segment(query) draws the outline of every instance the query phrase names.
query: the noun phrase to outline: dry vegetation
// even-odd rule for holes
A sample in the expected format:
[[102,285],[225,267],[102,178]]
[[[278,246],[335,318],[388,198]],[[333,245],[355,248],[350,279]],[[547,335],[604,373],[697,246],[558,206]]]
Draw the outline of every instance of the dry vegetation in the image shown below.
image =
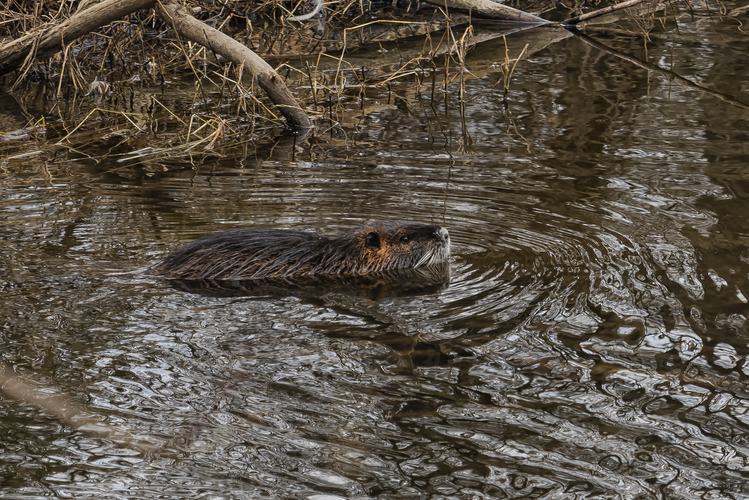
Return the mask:
[[[91,156],[119,154],[130,160],[197,153],[220,154],[219,147],[232,147],[268,135],[276,135],[282,118],[241,68],[227,63],[205,47],[182,40],[150,10],[142,10],[67,44],[62,51],[46,59],[28,58],[21,69],[0,77],[0,84],[19,104],[27,120],[20,128],[14,123],[0,123],[5,139],[24,139],[36,136]],[[326,20],[312,20],[302,23],[290,18],[292,11],[298,13],[314,7],[303,3],[230,1],[194,4],[192,15],[249,46],[275,66],[284,78],[293,80],[296,97],[312,117],[326,115],[320,123],[335,126],[342,101],[358,98],[368,85],[385,85],[402,78],[414,78],[426,58],[420,55],[407,62],[393,58],[373,72],[349,64],[340,52],[374,44],[377,48],[387,40],[426,33],[448,26],[444,17],[428,23],[423,16],[409,19],[414,6],[398,9],[400,20],[371,4],[358,1],[326,4]],[[97,0],[41,2],[10,0],[0,10],[0,44],[69,17]],[[372,13],[381,18],[373,23]]]
[[[66,44],[63,49],[47,59],[29,56],[19,70],[0,76],[1,92],[11,92],[26,122],[5,124],[0,113],[0,132],[8,142],[18,142],[18,149],[5,147],[0,156],[28,153],[28,138],[39,137],[41,147],[65,147],[93,160],[115,156],[124,164],[154,162],[155,168],[164,168],[170,157],[222,155],[229,149],[276,136],[283,127],[283,120],[247,72],[204,46],[181,39],[152,9],[143,9]],[[460,91],[453,93],[462,104],[465,79],[472,76],[466,65],[467,52],[483,37],[501,37],[496,27],[476,32],[469,16],[405,1],[376,3],[354,0],[325,3],[324,15],[300,23],[296,17],[315,8],[311,0],[251,2],[240,0],[189,3],[192,15],[245,45],[267,60],[289,84],[302,107],[318,127],[336,128],[343,118],[346,107],[362,101],[372,87],[387,88],[399,84],[432,85],[431,92],[455,83]],[[69,18],[102,0],[36,2],[29,0],[10,0],[0,8],[0,47],[10,40]],[[507,50],[503,61],[497,61],[506,91],[518,60],[529,53],[528,44]],[[553,16],[553,2],[525,5],[527,11]],[[576,14],[580,6],[573,8],[557,15]],[[393,40],[409,40],[393,45]]]

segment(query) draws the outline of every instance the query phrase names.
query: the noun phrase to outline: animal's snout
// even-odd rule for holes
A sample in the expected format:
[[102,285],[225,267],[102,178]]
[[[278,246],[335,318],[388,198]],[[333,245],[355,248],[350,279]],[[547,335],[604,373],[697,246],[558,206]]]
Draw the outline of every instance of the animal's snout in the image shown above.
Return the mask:
[[435,235],[437,239],[443,242],[448,243],[450,242],[450,238],[449,235],[448,230],[442,227],[440,227],[436,232],[435,230]]

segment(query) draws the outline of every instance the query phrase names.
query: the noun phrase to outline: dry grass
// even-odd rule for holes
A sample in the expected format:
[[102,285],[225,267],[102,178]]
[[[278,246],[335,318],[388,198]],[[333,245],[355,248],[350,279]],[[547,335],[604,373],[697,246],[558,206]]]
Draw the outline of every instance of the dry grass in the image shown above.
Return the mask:
[[[221,146],[230,146],[259,134],[272,133],[282,121],[277,112],[253,86],[252,79],[239,68],[217,61],[213,53],[204,47],[181,42],[150,12],[141,12],[102,28],[67,45],[63,51],[44,62],[29,58],[21,71],[0,78],[0,86],[10,91],[29,117],[29,123],[17,133],[7,131],[4,137],[27,137],[31,135],[83,153],[94,149],[94,143],[107,143],[106,154],[122,154],[123,161],[144,161],[155,158],[191,154],[217,154]],[[307,87],[295,88],[299,99],[312,115],[327,115],[333,124],[341,118],[341,103],[351,99],[364,100],[368,85],[384,85],[413,74],[414,63],[406,63],[393,70],[373,76],[361,71],[343,58],[348,43],[362,33],[364,26],[343,30],[343,49],[336,57],[318,52],[318,58],[335,61],[335,71],[308,63],[304,70],[279,60],[278,70],[283,76],[306,80]],[[237,37],[261,42],[264,35],[266,48],[273,48],[268,36],[278,39],[310,31],[308,25],[288,20],[292,11],[298,14],[314,7],[305,2],[288,3],[274,0],[264,2],[228,1],[202,4],[196,17]],[[33,2],[29,0],[11,0],[0,6],[0,42],[41,28],[47,23],[58,22],[73,15],[82,5],[77,1]],[[353,22],[368,13],[360,0],[327,3],[326,26]],[[178,82],[195,81],[191,90]],[[136,147],[146,139],[154,143],[145,147]],[[350,45],[367,43],[365,37]],[[31,126],[42,118],[45,125]]]
[[[5,132],[12,139],[33,136],[97,160],[102,155],[115,155],[126,164],[162,161],[166,158],[189,155],[220,155],[224,149],[277,133],[282,120],[263,94],[256,91],[252,79],[239,68],[223,63],[208,48],[180,41],[153,13],[143,11],[102,28],[67,45],[64,50],[44,62],[29,58],[22,71],[0,78],[0,89],[11,90],[29,122],[17,132]],[[466,78],[473,78],[467,59],[474,33],[468,17],[452,13],[446,17],[437,8],[431,16],[410,11],[416,4],[403,4],[395,11],[389,2],[374,4],[356,0],[331,1],[325,4],[325,20],[300,23],[291,19],[292,13],[299,15],[313,8],[312,0],[268,1],[229,0],[201,3],[193,15],[248,45],[274,65],[316,123],[337,127],[355,104],[363,110],[369,90],[375,87],[422,84],[426,77],[438,74],[447,100],[451,88],[457,85],[460,106],[464,106]],[[67,19],[81,7],[77,0],[50,1],[11,0],[0,5],[0,37],[11,37],[37,30],[46,23]],[[524,52],[506,56],[502,68],[502,85],[507,91],[515,68]],[[417,41],[392,44],[407,37]]]
[[[179,41],[149,13],[141,12],[129,19],[113,23],[68,45],[63,51],[47,61],[32,61],[18,74],[6,76],[4,83],[33,119],[45,118],[46,126],[33,128],[35,135],[96,160],[101,156],[99,144],[106,143],[105,155],[120,155],[123,162],[147,162],[180,155],[219,154],[221,147],[231,147],[258,134],[273,134],[282,121],[277,112],[253,86],[252,79],[239,68],[222,63],[205,47]],[[344,120],[345,108],[353,101],[364,103],[368,88],[421,78],[425,58],[420,52],[405,60],[396,52],[375,71],[368,71],[346,59],[348,47],[362,47],[375,40],[380,49],[387,39],[410,35],[425,24],[394,20],[365,21],[362,2],[352,0],[347,3],[328,3],[327,26],[344,21],[349,27],[330,33],[329,40],[339,49],[335,55],[327,54],[327,45],[302,66],[279,61],[277,69],[282,76],[290,79],[299,99],[311,115],[325,116],[331,127]],[[249,45],[262,45],[267,53],[276,41],[310,33],[309,26],[287,20],[292,7],[307,8],[305,4],[285,4],[275,1],[260,3],[230,1],[212,4],[195,16],[240,38],[245,37]],[[16,0],[2,7],[0,34],[22,33],[37,29],[45,23],[71,16],[78,7],[77,2],[57,2],[39,10],[37,5]],[[188,89],[177,82],[194,81],[194,88]],[[362,19],[362,23],[351,26],[350,21]],[[39,110],[40,94],[45,102]]]

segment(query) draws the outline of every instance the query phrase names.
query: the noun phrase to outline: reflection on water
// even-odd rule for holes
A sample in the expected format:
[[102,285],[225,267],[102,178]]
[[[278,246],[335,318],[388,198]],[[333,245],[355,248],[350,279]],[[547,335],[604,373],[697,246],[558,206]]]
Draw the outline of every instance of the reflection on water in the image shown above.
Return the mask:
[[357,276],[322,275],[256,280],[198,280],[176,279],[167,280],[170,285],[177,290],[210,296],[227,297],[253,296],[258,297],[282,296],[315,297],[332,293],[366,297],[372,300],[380,300],[386,297],[437,293],[449,286],[450,274],[450,265],[446,262],[439,264],[413,269],[397,269]]
[[[39,156],[3,163],[0,190],[0,317],[3,364],[115,432],[109,438],[57,418],[6,391],[0,398],[0,494],[3,498],[74,497],[351,498],[736,498],[749,496],[748,298],[749,260],[747,110],[692,87],[677,85],[571,37],[535,53],[516,67],[507,102],[490,65],[475,68],[480,79],[468,81],[464,116],[448,96],[426,92],[398,105],[376,109],[345,125],[346,141],[322,135],[295,151],[223,158],[193,170],[189,166],[156,174]],[[449,287],[440,279],[423,288],[351,283],[319,287],[232,289],[230,284],[163,283],[136,274],[173,249],[201,235],[235,227],[289,227],[331,234],[370,218],[438,223],[448,228],[454,245]],[[749,67],[742,33],[717,25],[687,24],[652,37],[645,56],[640,38],[610,35],[606,45],[643,57],[745,102]],[[489,42],[469,53],[468,65],[504,54],[504,44]],[[368,100],[388,99],[373,88]]]

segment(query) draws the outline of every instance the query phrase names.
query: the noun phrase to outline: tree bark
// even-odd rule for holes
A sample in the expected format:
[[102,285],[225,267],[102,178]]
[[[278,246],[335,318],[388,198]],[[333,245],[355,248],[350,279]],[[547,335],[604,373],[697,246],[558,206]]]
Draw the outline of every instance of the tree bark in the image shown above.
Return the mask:
[[496,3],[490,0],[425,0],[436,6],[469,11],[482,17],[507,21],[535,24],[550,24],[547,20],[507,6]]
[[152,7],[157,0],[107,0],[77,13],[67,20],[59,24],[51,26],[46,25],[7,44],[0,47],[0,74],[4,74],[19,68],[30,54],[34,53],[36,58],[41,59],[47,58],[61,50],[64,45],[98,28],[139,10]]
[[292,128],[297,131],[309,130],[312,126],[308,117],[274,69],[250,49],[230,37],[192,17],[184,7],[172,1],[167,0],[157,5],[157,11],[160,17],[166,22],[172,24],[176,32],[188,39],[207,47],[237,65],[242,65],[255,76],[260,87],[266,92],[273,103],[277,106]]

